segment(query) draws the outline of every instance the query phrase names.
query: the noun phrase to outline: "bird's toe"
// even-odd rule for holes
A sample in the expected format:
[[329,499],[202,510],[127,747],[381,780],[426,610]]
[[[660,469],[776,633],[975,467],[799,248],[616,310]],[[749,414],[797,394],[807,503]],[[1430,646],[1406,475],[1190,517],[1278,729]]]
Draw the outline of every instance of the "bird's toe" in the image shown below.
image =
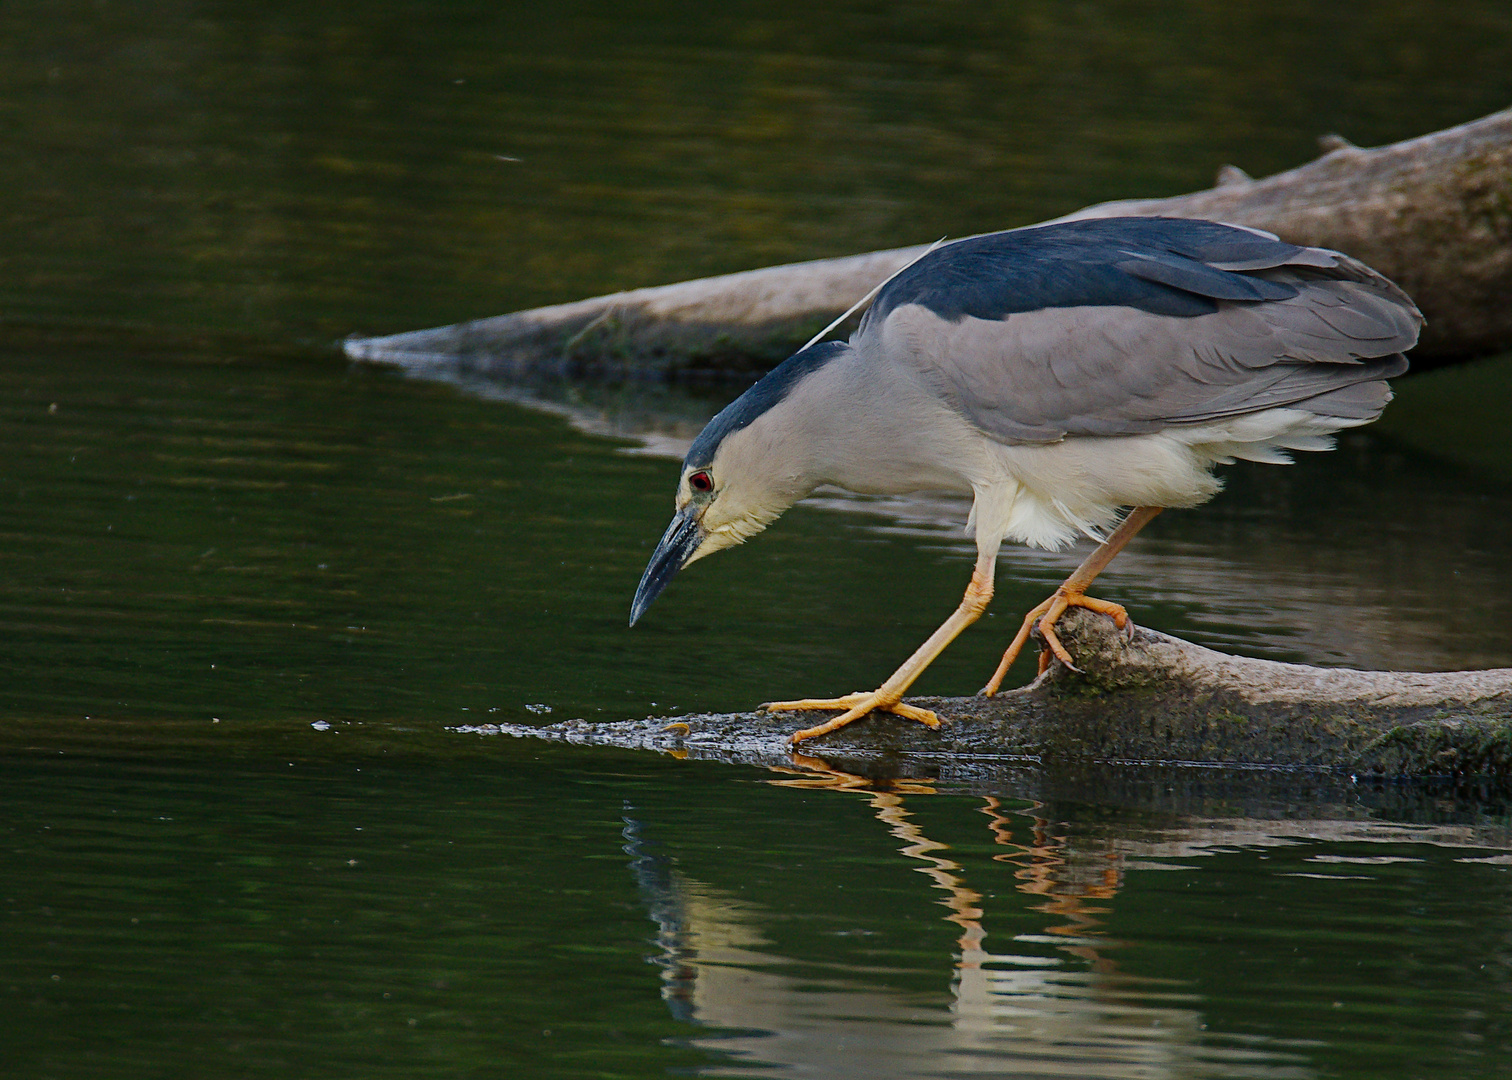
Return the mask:
[[816,711],[851,710],[875,695],[859,692],[855,692],[838,698],[822,699],[803,699],[767,702],[757,707],[761,711]]

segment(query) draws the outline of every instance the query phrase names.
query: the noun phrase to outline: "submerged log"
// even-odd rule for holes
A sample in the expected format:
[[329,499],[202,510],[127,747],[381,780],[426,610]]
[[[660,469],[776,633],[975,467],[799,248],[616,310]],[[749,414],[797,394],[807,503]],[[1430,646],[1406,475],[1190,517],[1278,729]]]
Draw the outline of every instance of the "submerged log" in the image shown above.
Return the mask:
[[[1103,617],[1072,609],[1057,628],[1081,671],[1073,671],[1056,662],[1033,684],[989,698],[909,698],[910,702],[934,709],[944,722],[938,731],[880,713],[796,748],[799,759],[820,759],[830,768],[876,773],[879,765],[1029,759],[1045,764],[1101,763],[1214,765],[1340,771],[1365,776],[1512,779],[1512,669],[1439,673],[1417,673],[1331,669],[1230,656],[1140,627],[1128,641]],[[576,720],[540,727],[494,725],[486,732],[634,748],[778,767],[795,764],[789,733],[820,715],[755,712],[598,723]]]
[[[1355,147],[1336,135],[1323,138],[1324,155],[1310,163],[1263,179],[1253,179],[1234,166],[1224,166],[1213,189],[1168,198],[1107,203],[1081,210],[1068,218],[1126,215],[1212,218],[1267,229],[1289,241],[1343,250],[1393,278],[1413,296],[1429,320],[1413,360],[1441,361],[1512,349],[1512,113],[1511,109],[1432,134],[1374,149]],[[380,337],[347,339],[346,351],[353,359],[410,366],[442,365],[509,379],[529,375],[670,373],[698,368],[757,373],[773,365],[883,280],[926,250],[919,246],[775,267],[623,292],[444,327]]]

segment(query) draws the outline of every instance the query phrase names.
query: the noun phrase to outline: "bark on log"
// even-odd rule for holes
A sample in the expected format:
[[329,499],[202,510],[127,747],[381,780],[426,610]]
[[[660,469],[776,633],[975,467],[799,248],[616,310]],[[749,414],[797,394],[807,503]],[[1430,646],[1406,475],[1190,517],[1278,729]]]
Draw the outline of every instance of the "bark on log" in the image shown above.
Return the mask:
[[[934,709],[945,722],[939,730],[879,714],[797,748],[798,764],[815,758],[831,769],[873,775],[889,767],[1018,759],[1063,766],[1081,763],[1191,764],[1323,770],[1392,777],[1512,780],[1512,669],[1440,673],[1377,672],[1322,668],[1235,657],[1141,628],[1126,642],[1108,618],[1072,609],[1057,627],[1082,672],[1073,672],[1057,662],[1030,686],[988,698],[916,698],[910,702]],[[576,720],[540,727],[494,725],[466,730],[651,750],[780,768],[796,763],[787,735],[818,715],[749,713],[594,723]]]
[[[1378,268],[1411,293],[1429,320],[1413,360],[1431,363],[1512,349],[1512,112],[1511,108],[1470,123],[1380,148],[1362,150],[1335,136],[1324,137],[1324,155],[1306,165],[1256,181],[1231,165],[1220,171],[1216,188],[1170,198],[1104,203],[1063,219],[1126,214],[1212,218],[1266,229],[1294,242],[1340,249]],[[495,376],[669,373],[700,368],[755,373],[769,368],[868,291],[925,249],[920,246],[776,267],[630,291],[449,326],[382,337],[347,339],[346,352],[354,359],[415,367],[438,364]]]

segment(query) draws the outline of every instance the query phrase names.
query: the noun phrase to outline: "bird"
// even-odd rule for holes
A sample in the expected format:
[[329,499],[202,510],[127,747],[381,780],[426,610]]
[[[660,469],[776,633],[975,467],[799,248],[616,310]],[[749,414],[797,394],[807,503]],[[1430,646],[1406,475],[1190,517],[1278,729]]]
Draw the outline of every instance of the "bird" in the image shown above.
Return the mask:
[[1198,219],[1128,217],[1074,220],[980,235],[936,246],[880,286],[850,339],[813,342],[778,365],[710,420],[684,456],[674,498],[674,516],[644,569],[630,609],[632,628],[681,568],[749,539],[822,484],[870,495],[936,490],[972,496],[966,527],[978,552],[969,583],[954,613],[873,692],[765,703],[765,710],[836,711],[835,718],[791,734],[794,744],[835,731],[872,712],[888,712],[935,728],[939,717],[902,699],[910,684],[991,603],[997,555],[1004,540],[1057,550],[1086,535],[1099,545],[1047,600],[1030,610],[981,693],[992,696],[1034,630],[1041,637],[1040,671],[1054,659],[1075,667],[1054,626],[1071,606],[1107,615],[1127,634],[1133,627],[1123,606],[1085,594],[1094,578],[1162,510],[1203,504],[1222,487],[1214,468],[1240,459],[1285,464],[1293,451],[1330,450],[1335,433],[1375,421],[1392,396],[1387,380],[1405,372],[1424,317],[1404,291],[1377,271],[1341,252],[1287,242],[1259,229]]

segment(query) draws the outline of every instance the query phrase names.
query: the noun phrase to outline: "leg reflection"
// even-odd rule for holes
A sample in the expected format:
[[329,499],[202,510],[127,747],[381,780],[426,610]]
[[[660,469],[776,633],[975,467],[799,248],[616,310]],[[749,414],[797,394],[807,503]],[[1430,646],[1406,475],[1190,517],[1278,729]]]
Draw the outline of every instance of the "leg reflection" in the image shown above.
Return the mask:
[[[954,943],[921,962],[919,948],[934,937],[903,911],[882,909],[823,887],[826,881],[855,883],[847,862],[804,862],[801,890],[756,896],[758,882],[793,881],[773,870],[718,886],[697,881],[661,861],[635,830],[626,830],[627,851],[658,929],[656,961],[663,967],[663,995],[677,1016],[717,1029],[688,1042],[720,1056],[737,1074],[743,1064],[764,1075],[807,1074],[888,1078],[976,1075],[1062,1075],[1139,1078],[1211,1075],[1194,1066],[1204,1055],[1201,1015],[1177,1004],[1181,988],[1121,971],[1106,954],[1121,944],[1105,930],[1124,878],[1112,838],[1072,837],[1042,804],[983,797],[975,808],[988,826],[976,845],[946,844],[927,826],[938,810],[959,824],[960,799],[939,799],[931,781],[871,778],[831,766],[820,758],[797,754],[770,784],[800,791],[832,790],[859,795],[895,850],[938,894]],[[1272,1077],[1273,1062],[1258,1054],[1239,1075]],[[949,991],[931,979],[927,990],[918,978],[925,968],[949,976]],[[844,903],[846,923],[835,923],[836,900]],[[794,846],[798,859],[824,849]]]

